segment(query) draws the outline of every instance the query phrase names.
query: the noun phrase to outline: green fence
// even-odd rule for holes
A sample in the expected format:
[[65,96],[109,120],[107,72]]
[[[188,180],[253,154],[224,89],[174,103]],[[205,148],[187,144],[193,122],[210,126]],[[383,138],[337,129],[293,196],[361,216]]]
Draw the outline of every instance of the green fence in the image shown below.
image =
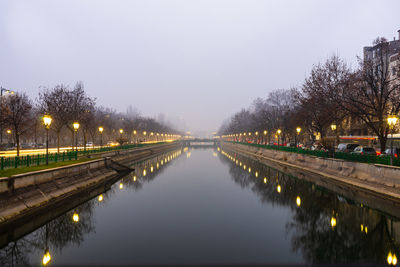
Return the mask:
[[365,163],[376,164],[391,165],[400,167],[400,158],[393,158],[393,164],[391,164],[391,156],[383,156],[367,155],[355,154],[340,152],[335,152],[335,153],[323,151],[289,147],[280,146],[249,143],[242,142],[224,141],[231,143],[237,143],[250,146],[259,147],[275,150],[295,153],[304,154],[325,158],[333,158],[340,159],[348,161],[360,162]]
[[[37,166],[46,164],[46,154],[39,154],[35,155],[31,155],[15,157],[1,157],[0,162],[0,171],[5,169],[22,167]],[[55,153],[49,153],[49,163],[56,162],[64,161],[77,160],[78,156],[78,151],[67,151],[69,152]]]
[[[134,144],[118,146],[96,148],[78,149],[78,151],[71,151],[56,153],[49,153],[49,163],[59,162],[66,161],[77,160],[79,155],[86,155],[104,152],[129,149],[133,148],[140,147],[150,146],[156,144],[163,144],[167,142],[158,142],[160,143],[142,144]],[[46,165],[46,154],[38,154],[36,155],[30,155],[15,157],[1,157],[0,162],[0,170],[6,170],[4,169],[23,167]]]

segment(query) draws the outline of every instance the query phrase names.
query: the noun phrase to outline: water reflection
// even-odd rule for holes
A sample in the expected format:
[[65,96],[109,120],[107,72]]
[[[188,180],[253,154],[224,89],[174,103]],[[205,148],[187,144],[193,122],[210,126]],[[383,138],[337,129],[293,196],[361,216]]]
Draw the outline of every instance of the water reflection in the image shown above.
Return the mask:
[[[128,189],[134,192],[140,190],[144,184],[149,182],[165,170],[171,161],[182,155],[183,150],[178,150],[160,154],[152,158],[137,162],[131,166],[136,170],[123,178],[107,192],[102,192],[93,199],[82,204],[46,223],[41,227],[19,239],[1,245],[0,254],[0,266],[48,265],[54,262],[58,255],[66,248],[72,246],[78,246],[83,242],[86,235],[95,231],[95,223],[93,219],[93,214],[96,207],[100,205],[106,205],[115,193],[116,195],[116,190]],[[150,173],[146,172],[150,169]]]
[[[300,254],[306,263],[375,263],[396,265],[399,252],[400,225],[396,213],[385,214],[364,204],[350,199],[312,183],[296,178],[243,156],[217,148],[208,150],[184,148],[147,159],[132,165],[135,171],[117,181],[106,191],[97,191],[88,198],[82,200],[83,204],[70,206],[68,211],[21,238],[0,245],[0,266],[42,265],[80,263],[69,258],[80,254],[80,260],[86,256],[85,263],[94,255],[99,263],[107,260],[109,255],[115,256],[116,264],[142,263],[146,264],[177,263],[265,263],[296,255],[291,262],[301,262]],[[275,212],[274,216],[282,216],[279,221],[283,227],[279,228],[269,212]],[[170,169],[169,175],[161,175],[173,163],[180,168]],[[287,250],[286,254],[278,255],[280,250]],[[245,227],[250,221],[253,227]],[[180,161],[172,162],[180,157]]]
[[306,262],[311,263],[386,263],[396,265],[399,253],[400,223],[397,217],[385,214],[370,208],[308,182],[296,178],[269,167],[258,162],[233,152],[220,149],[220,158],[225,164],[229,164],[229,171],[234,182],[243,188],[249,188],[259,197],[261,201],[289,207],[291,208],[292,214],[290,221],[286,224],[287,235],[291,240],[292,251],[301,252]]
[[[8,243],[5,247],[0,250],[0,266],[24,266],[36,263],[48,264],[52,259],[53,255],[61,252],[64,247],[73,245],[78,246],[82,243],[86,234],[95,230],[93,219],[92,218],[94,207],[94,202],[87,202],[77,207],[76,207],[74,211],[70,211],[45,224],[44,226],[36,230],[32,233],[15,241]],[[32,261],[28,256],[33,254],[38,256]]]

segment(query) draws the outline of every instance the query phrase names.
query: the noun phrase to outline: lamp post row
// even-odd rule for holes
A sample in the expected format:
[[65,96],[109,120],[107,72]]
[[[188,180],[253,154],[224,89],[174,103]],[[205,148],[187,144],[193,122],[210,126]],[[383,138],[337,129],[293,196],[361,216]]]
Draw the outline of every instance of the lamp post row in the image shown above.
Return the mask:
[[[46,165],[48,165],[48,158],[49,152],[48,154],[49,142],[49,131],[52,120],[51,116],[47,114],[43,116],[43,122],[45,126],[46,132]],[[78,149],[77,132],[80,126],[79,122],[74,122],[73,125],[74,132],[75,146],[75,150],[78,151]],[[103,144],[103,135],[104,128],[101,126],[97,128],[100,133],[101,140],[100,143],[100,148],[102,148]],[[121,129],[119,130],[121,137],[125,130]],[[173,136],[169,134],[161,134],[161,136],[171,136]],[[137,132],[135,129],[133,132],[134,136],[135,134],[136,136]],[[144,131],[143,133],[146,137],[147,133],[148,132]],[[11,133],[11,130],[7,130],[7,133]],[[152,137],[154,134],[152,131],[150,134]],[[159,133],[155,134],[158,136],[160,134]],[[74,146],[72,149],[74,150]],[[158,137],[157,136],[157,141],[158,139]]]

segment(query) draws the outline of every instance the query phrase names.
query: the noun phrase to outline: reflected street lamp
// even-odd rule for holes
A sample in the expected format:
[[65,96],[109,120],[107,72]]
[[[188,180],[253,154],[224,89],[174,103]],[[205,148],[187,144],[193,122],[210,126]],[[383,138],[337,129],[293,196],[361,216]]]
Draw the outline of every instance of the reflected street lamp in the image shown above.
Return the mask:
[[49,130],[52,120],[51,116],[49,115],[45,115],[43,118],[43,122],[45,126],[46,132],[46,165],[48,165],[48,156],[49,138]]
[[78,223],[79,221],[79,216],[77,212],[74,212],[74,213],[72,218],[73,222]]
[[45,267],[51,260],[51,256],[50,253],[48,249],[46,249],[44,254],[43,256],[42,263]]

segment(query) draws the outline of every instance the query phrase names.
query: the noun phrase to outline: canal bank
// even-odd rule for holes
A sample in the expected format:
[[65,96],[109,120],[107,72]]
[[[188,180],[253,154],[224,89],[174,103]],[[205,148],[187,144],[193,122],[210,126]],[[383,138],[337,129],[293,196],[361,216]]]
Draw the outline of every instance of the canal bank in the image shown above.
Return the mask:
[[9,225],[21,220],[28,220],[33,216],[42,210],[48,208],[52,205],[57,205],[73,198],[83,192],[90,195],[91,191],[99,187],[103,188],[116,181],[116,180],[130,171],[124,164],[141,159],[177,148],[182,145],[178,142],[156,145],[145,147],[114,151],[89,155],[86,157],[97,158],[91,161],[67,166],[0,178],[0,229],[4,230]]
[[377,164],[371,164],[351,162],[338,159],[324,158],[301,154],[279,151],[237,143],[221,142],[221,148],[226,149],[244,154],[284,172],[289,173],[294,173],[298,178],[309,180],[312,182],[319,183],[323,186],[330,183],[334,183],[340,186],[349,186],[355,188],[360,192],[364,192],[379,197],[383,197],[396,203],[400,203],[400,168]]

